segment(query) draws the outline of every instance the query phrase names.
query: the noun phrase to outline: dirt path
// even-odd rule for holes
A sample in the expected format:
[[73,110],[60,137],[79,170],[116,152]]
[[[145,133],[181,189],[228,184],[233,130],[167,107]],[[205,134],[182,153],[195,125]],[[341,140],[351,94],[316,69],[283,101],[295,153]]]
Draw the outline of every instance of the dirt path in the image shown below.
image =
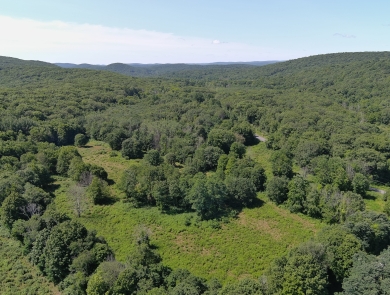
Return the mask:
[[255,134],[255,136],[260,142],[264,142],[268,140],[266,138],[259,135]]
[[384,190],[373,187],[370,187],[369,190],[372,191],[377,192],[381,194],[385,194],[387,192],[385,191]]

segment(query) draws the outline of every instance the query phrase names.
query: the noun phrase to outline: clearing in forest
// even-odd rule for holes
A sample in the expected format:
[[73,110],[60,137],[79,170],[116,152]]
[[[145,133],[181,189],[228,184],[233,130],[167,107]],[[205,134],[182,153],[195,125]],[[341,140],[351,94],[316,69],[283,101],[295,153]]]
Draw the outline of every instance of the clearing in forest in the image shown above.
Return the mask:
[[[246,208],[235,218],[226,223],[220,223],[213,221],[199,221],[195,213],[169,214],[161,213],[156,207],[150,208],[133,208],[130,204],[119,201],[112,205],[100,206],[92,206],[79,220],[90,229],[96,229],[99,235],[104,237],[113,249],[118,260],[124,261],[134,248],[133,239],[134,232],[141,224],[151,229],[152,239],[152,244],[156,246],[163,259],[164,264],[174,268],[186,268],[196,275],[207,278],[215,277],[224,282],[247,276],[256,277],[260,276],[273,260],[285,253],[291,248],[312,237],[322,226],[319,221],[302,215],[292,214],[288,210],[278,207],[267,199],[264,194],[259,194],[261,206],[254,208]],[[108,173],[110,179],[117,183],[122,171],[136,162],[125,160],[114,152],[105,144],[94,142],[87,147],[78,149],[84,161],[103,166]],[[66,208],[66,189],[67,181],[59,181],[60,187],[57,191],[57,203],[62,209],[70,212],[70,208]],[[269,156],[265,147],[257,146],[255,150],[250,150],[249,154],[257,158],[261,156],[266,160]],[[113,192],[117,191],[114,183]]]

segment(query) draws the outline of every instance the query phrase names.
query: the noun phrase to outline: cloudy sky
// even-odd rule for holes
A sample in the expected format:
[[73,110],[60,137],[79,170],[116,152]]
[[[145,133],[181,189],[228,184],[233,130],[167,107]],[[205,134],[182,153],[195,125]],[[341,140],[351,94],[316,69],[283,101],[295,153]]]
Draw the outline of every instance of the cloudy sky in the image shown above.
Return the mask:
[[0,55],[53,62],[108,64],[113,62],[134,63],[197,63],[204,62],[284,60],[324,53],[362,51],[390,51],[390,1],[332,0],[196,0],[93,0],[0,0]]

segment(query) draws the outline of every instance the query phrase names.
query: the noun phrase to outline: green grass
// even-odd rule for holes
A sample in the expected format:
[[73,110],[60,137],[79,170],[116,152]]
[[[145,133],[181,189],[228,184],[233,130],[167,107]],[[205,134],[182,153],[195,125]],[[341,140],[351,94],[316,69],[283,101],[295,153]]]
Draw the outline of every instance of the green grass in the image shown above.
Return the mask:
[[[162,257],[164,264],[174,268],[186,268],[196,275],[207,278],[215,277],[224,282],[231,281],[248,276],[256,278],[261,275],[274,259],[284,254],[291,248],[306,240],[310,239],[323,226],[320,222],[302,215],[292,214],[287,210],[279,207],[268,201],[264,194],[258,194],[264,205],[250,209],[244,209],[237,218],[225,223],[199,221],[194,213],[187,213],[170,215],[161,213],[157,208],[134,208],[129,204],[120,201],[108,206],[91,206],[79,220],[89,229],[96,229],[99,235],[105,238],[114,251],[117,259],[124,262],[134,248],[133,239],[134,233],[141,224],[151,229],[151,240]],[[103,166],[111,179],[117,182],[122,171],[137,162],[124,160],[119,156],[112,157],[108,146],[93,142],[89,148],[79,148],[85,162],[97,164]],[[56,203],[59,209],[72,214],[71,207],[66,193],[68,186],[72,184],[69,180],[57,178]],[[270,151],[266,149],[265,144],[261,143],[248,149],[248,154],[263,165],[268,175],[271,171],[269,163]]]
[[[212,222],[200,222],[194,213],[188,213],[172,215],[163,214],[156,208],[134,208],[129,204],[118,202],[110,206],[91,206],[79,220],[90,229],[96,229],[99,235],[104,236],[115,253],[118,260],[125,261],[128,255],[134,250],[133,237],[135,230],[141,225],[148,227],[152,234],[152,242],[157,248],[162,257],[165,264],[173,268],[185,268],[197,275],[207,278],[215,277],[224,282],[235,280],[246,276],[259,277],[274,259],[286,253],[289,249],[310,238],[323,226],[320,221],[301,215],[293,214],[269,201],[264,194],[258,194],[263,203],[261,207],[243,210],[235,220],[217,225]],[[89,147],[78,149],[84,161],[102,166],[107,170],[110,179],[117,183],[123,170],[132,165],[138,165],[140,160],[126,160],[121,157],[119,152],[113,152],[106,143],[93,141],[89,143]],[[247,155],[262,165],[268,178],[272,177],[272,170],[270,160],[272,153],[263,142],[248,148]],[[59,210],[72,214],[72,209],[67,196],[67,189],[73,182],[63,178],[57,178],[57,182],[60,186],[56,193],[56,203]],[[383,212],[384,203],[382,194],[370,191],[365,199],[367,210]],[[114,195],[121,195],[114,184],[111,189]],[[387,186],[378,188],[388,190]]]
[[247,152],[246,154],[257,162],[261,164],[265,171],[267,178],[273,177],[272,176],[272,166],[270,160],[271,154],[272,156],[272,151],[266,148],[266,146],[265,142],[260,142],[259,144],[249,147],[248,146]]
[[11,238],[7,230],[0,226],[0,294],[5,295],[23,295],[21,294],[37,295],[60,294],[56,288],[44,277],[39,272],[28,260],[23,254],[20,243]]
[[111,190],[114,195],[120,197],[121,193],[117,188],[116,185],[118,182],[123,171],[132,165],[138,165],[140,160],[126,160],[121,156],[120,152],[111,150],[108,144],[103,142],[97,141],[90,141],[87,146],[88,147],[78,148],[78,150],[83,159],[84,162],[94,164],[101,166],[106,170],[108,174],[108,178],[114,181],[115,185],[111,186]]
[[[260,163],[265,170],[266,175],[268,179],[273,177],[272,170],[272,165],[270,159],[273,152],[272,150],[267,149],[265,142],[261,142],[256,145],[248,147],[246,155],[253,159],[257,162]],[[301,173],[301,169],[298,165],[294,164],[293,167],[293,172],[299,174]]]
[[[383,194],[377,192],[371,191],[369,191],[364,199],[364,201],[366,205],[366,210],[369,210],[378,212],[383,213],[383,210],[386,202],[383,199]],[[380,188],[383,189],[388,190],[388,188],[383,187]]]
[[[152,231],[151,239],[161,255],[165,264],[173,268],[186,268],[195,274],[206,278],[215,277],[224,282],[247,276],[258,277],[276,257],[286,253],[289,249],[314,236],[321,226],[319,222],[303,216],[295,215],[266,201],[260,208],[246,209],[236,218],[227,223],[220,224],[221,228],[214,229],[215,222],[200,222],[193,213],[170,215],[160,213],[157,208],[132,208],[130,204],[118,202],[110,206],[94,206],[79,219],[89,229],[96,229],[99,235],[103,236],[113,249],[118,260],[124,261],[134,248],[132,241],[134,233],[139,225],[144,225]],[[59,194],[58,201],[64,198],[64,194]],[[189,219],[191,225],[185,226]]]

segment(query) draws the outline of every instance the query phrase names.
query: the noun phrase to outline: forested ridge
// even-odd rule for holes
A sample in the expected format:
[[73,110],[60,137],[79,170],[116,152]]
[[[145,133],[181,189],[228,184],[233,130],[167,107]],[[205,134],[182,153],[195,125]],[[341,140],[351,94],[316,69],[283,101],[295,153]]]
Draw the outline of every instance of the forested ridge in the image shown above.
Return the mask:
[[[0,179],[1,227],[20,243],[20,250],[37,269],[64,294],[337,294],[387,294],[389,287],[390,203],[386,194],[372,193],[369,188],[388,190],[390,172],[390,100],[390,52],[321,55],[263,66],[218,65],[186,67],[174,72],[169,64],[159,77],[131,77],[112,72],[83,69],[64,69],[47,63],[0,57]],[[242,273],[245,278],[221,282],[208,273],[195,276],[191,271],[167,267],[171,264],[162,258],[154,242],[151,229],[141,224],[135,227],[131,249],[125,259],[117,260],[111,246],[88,221],[96,212],[117,208],[133,212],[150,208],[162,216],[183,216],[184,227],[209,227],[218,234],[231,223],[244,224],[258,221],[248,218],[247,211],[266,209],[269,203],[296,216],[322,225],[311,238],[302,237],[301,244],[281,251],[279,257],[256,277],[259,270],[254,266]],[[111,158],[124,165],[116,175],[110,174],[104,162],[92,161],[83,156],[95,148],[94,143],[108,144]],[[45,294],[50,286],[49,282],[40,291],[35,285],[25,286],[31,294]],[[265,161],[255,156],[260,146],[264,146]],[[266,137],[266,143],[258,143],[256,133]],[[8,285],[1,293],[13,292],[15,286]]]
[[[273,61],[268,64],[267,62],[249,63],[208,64],[204,65],[196,64],[170,64],[142,65],[114,63],[106,66],[98,65],[82,64],[78,65],[72,64],[55,64],[67,68],[78,68],[110,71],[136,77],[157,77],[185,79],[200,80],[204,81],[217,80],[239,81],[250,86],[252,81],[256,81],[256,85],[263,80],[258,81],[257,79],[282,76],[301,73],[303,77],[296,76],[297,78],[307,80],[310,76],[306,74],[306,71],[312,71],[328,69],[344,67],[351,69],[355,67],[357,69],[363,66],[372,66],[376,62],[388,59],[390,53],[386,52],[357,52],[355,53],[347,53],[327,54],[308,57],[282,62]],[[322,72],[318,78],[324,74]]]
[[114,63],[107,65],[78,64],[60,63],[54,64],[64,68],[75,68],[107,71],[137,77],[176,77],[183,78],[196,72],[198,76],[205,70],[209,73],[213,73],[217,72],[219,73],[227,71],[232,72],[235,70],[240,70],[256,66],[261,66],[278,62],[276,61],[262,61],[257,62],[245,62],[241,63],[237,62],[233,63],[222,63],[200,64],[132,64]]

